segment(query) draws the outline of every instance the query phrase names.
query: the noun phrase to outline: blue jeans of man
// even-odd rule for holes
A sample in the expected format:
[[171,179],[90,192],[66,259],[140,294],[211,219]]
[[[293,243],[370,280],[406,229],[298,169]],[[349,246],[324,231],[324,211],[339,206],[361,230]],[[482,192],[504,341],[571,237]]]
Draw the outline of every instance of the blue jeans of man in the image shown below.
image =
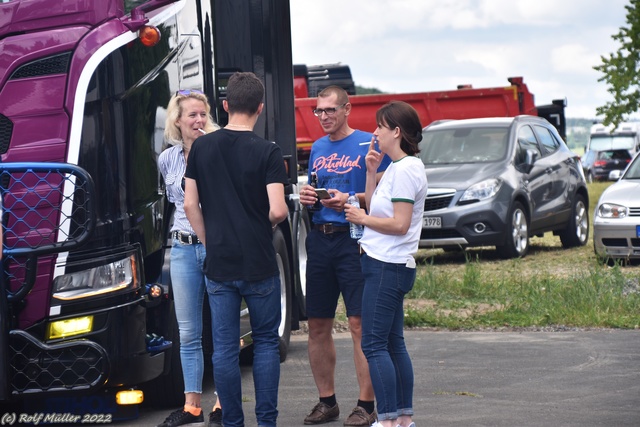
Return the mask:
[[174,302],[180,337],[180,356],[183,373],[185,393],[202,393],[202,383],[204,368],[204,362],[202,344],[202,317],[203,303],[206,291],[203,268],[206,252],[203,244],[183,245],[174,239],[170,254],[170,272],[174,297]]
[[414,415],[412,406],[414,379],[412,363],[406,348],[403,333],[404,319],[403,302],[405,294],[412,289],[416,275],[415,268],[409,268],[402,264],[395,264],[380,261],[363,254],[360,260],[365,278],[362,309],[362,349],[368,361],[370,374],[377,403],[378,420],[393,420],[403,415]]
[[276,427],[278,412],[277,408],[280,371],[279,338],[278,328],[281,320],[280,277],[278,275],[259,281],[238,281],[218,282],[207,279],[207,288],[212,316],[213,339],[214,345],[213,363],[214,377],[219,398],[223,408],[222,423],[225,427],[244,427],[244,416],[242,406],[241,374],[239,365],[240,321],[241,302],[244,297],[249,312],[253,343],[253,377],[255,389],[255,410],[258,426]]

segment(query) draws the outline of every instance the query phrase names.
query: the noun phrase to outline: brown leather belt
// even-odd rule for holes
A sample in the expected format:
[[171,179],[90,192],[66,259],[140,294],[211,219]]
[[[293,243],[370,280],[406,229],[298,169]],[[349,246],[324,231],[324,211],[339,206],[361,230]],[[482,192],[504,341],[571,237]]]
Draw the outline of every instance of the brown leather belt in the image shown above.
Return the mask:
[[182,244],[187,245],[197,244],[201,243],[197,235],[184,232],[180,231],[173,231],[172,234],[172,238],[176,239],[177,240]]
[[347,225],[337,225],[330,223],[326,223],[324,224],[313,224],[313,228],[321,232],[326,235],[327,234],[331,234],[343,232],[348,232],[350,227]]

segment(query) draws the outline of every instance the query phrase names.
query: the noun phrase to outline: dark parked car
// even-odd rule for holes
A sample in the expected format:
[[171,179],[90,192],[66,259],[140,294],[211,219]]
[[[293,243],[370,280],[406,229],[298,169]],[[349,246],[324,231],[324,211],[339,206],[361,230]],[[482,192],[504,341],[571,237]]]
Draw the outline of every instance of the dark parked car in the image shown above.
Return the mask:
[[615,170],[621,171],[625,169],[631,160],[632,157],[629,151],[625,149],[613,149],[611,150],[590,150],[586,152],[582,159],[582,166],[587,182],[591,183],[596,180],[610,180],[609,174]]
[[578,156],[569,150],[552,125],[544,119],[525,115],[512,118],[489,118],[435,122],[424,129],[420,155],[425,165],[428,181],[428,188],[420,246],[424,248],[438,247],[447,250],[478,246],[495,246],[501,256],[508,258],[525,256],[529,247],[529,237],[551,231],[559,236],[564,248],[585,245],[588,239],[588,194],[585,179]]

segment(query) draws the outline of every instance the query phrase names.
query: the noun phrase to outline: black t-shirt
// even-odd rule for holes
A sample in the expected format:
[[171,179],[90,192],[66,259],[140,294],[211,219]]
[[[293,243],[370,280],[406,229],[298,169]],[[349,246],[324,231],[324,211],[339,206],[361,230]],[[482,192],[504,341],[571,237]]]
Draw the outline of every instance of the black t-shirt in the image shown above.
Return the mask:
[[196,180],[206,231],[206,260],[205,273],[209,279],[219,281],[243,280],[248,281],[262,280],[278,273],[275,252],[272,242],[272,230],[269,218],[269,203],[266,185],[273,183],[287,184],[288,180],[281,151],[278,145],[265,140],[252,132],[241,132],[222,129],[198,138],[192,146],[185,176]]

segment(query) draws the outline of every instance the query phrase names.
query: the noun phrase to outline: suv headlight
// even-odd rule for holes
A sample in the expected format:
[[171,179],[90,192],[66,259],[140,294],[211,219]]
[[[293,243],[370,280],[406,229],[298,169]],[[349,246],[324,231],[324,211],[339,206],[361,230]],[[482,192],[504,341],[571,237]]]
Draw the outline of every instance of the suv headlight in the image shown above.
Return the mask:
[[624,206],[615,204],[608,203],[604,203],[599,206],[597,211],[597,215],[602,218],[625,218],[628,212],[628,208]]
[[133,254],[128,257],[105,264],[97,266],[80,271],[62,275],[55,278],[53,285],[53,297],[62,300],[71,300],[89,297],[117,291],[125,289],[132,289],[140,286],[140,280],[138,276],[136,258]]
[[489,179],[473,185],[467,189],[461,197],[459,202],[464,202],[479,201],[487,199],[495,196],[498,192],[502,184],[502,180],[496,179]]

